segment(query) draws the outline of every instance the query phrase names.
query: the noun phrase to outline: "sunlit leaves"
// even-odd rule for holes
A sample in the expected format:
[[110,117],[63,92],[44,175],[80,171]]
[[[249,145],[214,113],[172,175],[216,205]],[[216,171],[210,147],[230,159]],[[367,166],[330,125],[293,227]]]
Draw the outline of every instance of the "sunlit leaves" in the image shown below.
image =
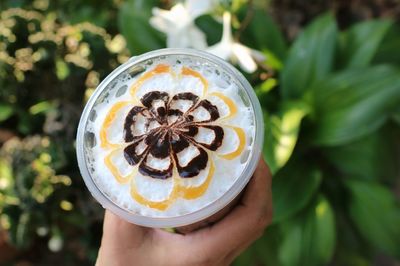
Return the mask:
[[316,201],[301,214],[297,217],[286,222],[282,226],[284,237],[279,252],[279,258],[282,265],[287,266],[294,266],[301,265],[314,266],[326,264],[332,257],[335,245],[335,238],[336,234],[334,217],[334,213],[328,201],[323,196],[319,196]]
[[305,115],[309,114],[309,108],[305,103],[299,102],[288,102],[283,106],[281,111],[277,114],[264,114],[265,126],[265,142],[263,150],[264,158],[268,163],[273,173],[274,173],[286,163],[290,157],[295,147],[298,136],[301,121]]

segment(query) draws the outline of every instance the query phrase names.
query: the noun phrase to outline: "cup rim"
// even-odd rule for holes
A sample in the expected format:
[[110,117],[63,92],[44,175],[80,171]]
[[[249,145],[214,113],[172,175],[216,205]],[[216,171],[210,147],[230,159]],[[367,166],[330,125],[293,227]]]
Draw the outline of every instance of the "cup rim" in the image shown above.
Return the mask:
[[[243,75],[234,67],[224,60],[207,52],[194,49],[182,48],[164,48],[133,57],[112,71],[98,86],[87,102],[81,116],[77,132],[76,141],[76,149],[78,165],[85,184],[92,195],[102,206],[127,221],[139,225],[149,227],[160,228],[177,227],[192,224],[205,219],[216,213],[230,203],[242,191],[249,181],[257,166],[260,158],[264,137],[264,125],[261,107],[252,87]],[[141,62],[156,57],[171,55],[187,55],[204,59],[222,67],[237,80],[247,94],[254,112],[255,132],[253,143],[253,151],[250,155],[249,161],[243,170],[241,174],[229,189],[217,199],[196,211],[179,216],[169,217],[155,217],[143,216],[126,210],[111,201],[97,186],[93,180],[89,171],[84,150],[84,136],[86,127],[90,112],[99,96],[111,81],[125,70]]]

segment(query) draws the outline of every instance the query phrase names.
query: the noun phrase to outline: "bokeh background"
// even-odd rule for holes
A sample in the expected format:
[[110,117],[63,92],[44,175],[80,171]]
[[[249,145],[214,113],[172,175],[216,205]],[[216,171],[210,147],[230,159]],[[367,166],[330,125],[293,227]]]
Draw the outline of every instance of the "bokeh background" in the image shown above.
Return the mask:
[[[134,0],[73,1],[63,0],[0,0],[0,265],[94,265],[100,240],[103,210],[91,197],[81,179],[75,157],[75,137],[78,120],[85,103],[101,80],[115,68],[133,55],[168,46],[195,46],[204,43],[202,49],[210,51],[223,44],[226,52],[222,56],[240,69],[253,86],[262,105],[265,119],[265,140],[263,154],[273,173],[274,220],[264,235],[236,260],[234,265],[306,265],[400,265],[400,147],[400,1],[396,0],[309,0],[238,0],[204,1]],[[184,34],[193,30],[199,33],[189,40]],[[223,30],[232,34],[220,43]],[[223,18],[228,16],[229,27],[223,27]]]

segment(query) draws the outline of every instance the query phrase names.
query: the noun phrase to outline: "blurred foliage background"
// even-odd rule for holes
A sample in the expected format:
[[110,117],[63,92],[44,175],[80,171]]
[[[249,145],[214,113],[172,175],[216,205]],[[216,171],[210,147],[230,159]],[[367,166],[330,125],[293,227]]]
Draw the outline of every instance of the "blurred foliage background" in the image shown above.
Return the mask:
[[[263,53],[265,59],[257,62],[257,70],[245,75],[252,84],[262,104],[265,120],[265,141],[263,153],[273,173],[274,220],[262,238],[255,243],[235,261],[235,265],[399,265],[400,253],[400,67],[400,2],[396,0],[302,1],[221,0],[213,12],[196,17],[195,23],[206,35],[208,46],[220,41],[222,30],[221,15],[224,10],[232,13],[233,40]],[[103,210],[91,197],[81,180],[75,157],[75,138],[77,123],[85,102],[102,79],[130,56],[166,46],[166,36],[149,25],[153,7],[168,9],[175,5],[174,1],[114,0],[97,1],[93,0],[70,1],[64,0],[0,0],[0,265],[94,265],[100,240]]]

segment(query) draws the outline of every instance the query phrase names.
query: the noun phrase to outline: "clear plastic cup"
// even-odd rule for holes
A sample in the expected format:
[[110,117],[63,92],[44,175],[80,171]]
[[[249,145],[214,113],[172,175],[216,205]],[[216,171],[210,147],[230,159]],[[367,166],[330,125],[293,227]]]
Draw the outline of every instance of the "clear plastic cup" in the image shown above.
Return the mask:
[[[220,58],[206,52],[190,49],[161,49],[133,57],[129,60],[117,68],[102,81],[88,101],[82,114],[78,128],[76,145],[78,162],[81,173],[85,183],[94,198],[104,207],[129,222],[143,226],[149,227],[162,228],[180,227],[195,224],[200,224],[208,218],[222,212],[225,207],[232,204],[234,200],[245,187],[254,172],[260,157],[260,153],[263,142],[263,135],[264,129],[262,111],[258,100],[251,86],[241,73],[231,65]],[[143,215],[139,213],[131,211],[121,204],[116,204],[111,195],[101,190],[94,177],[95,170],[91,163],[94,155],[92,149],[96,141],[95,132],[88,126],[90,121],[96,118],[96,114],[92,111],[95,106],[107,100],[110,95],[115,95],[120,88],[115,86],[117,80],[127,73],[134,71],[135,68],[144,66],[160,59],[169,58],[185,61],[186,59],[195,64],[209,64],[219,71],[221,75],[227,77],[238,86],[242,100],[247,106],[253,110],[254,124],[254,134],[251,136],[252,146],[247,163],[242,172],[230,188],[217,199],[210,202],[202,208],[193,212],[188,213],[171,217],[156,217]]]

